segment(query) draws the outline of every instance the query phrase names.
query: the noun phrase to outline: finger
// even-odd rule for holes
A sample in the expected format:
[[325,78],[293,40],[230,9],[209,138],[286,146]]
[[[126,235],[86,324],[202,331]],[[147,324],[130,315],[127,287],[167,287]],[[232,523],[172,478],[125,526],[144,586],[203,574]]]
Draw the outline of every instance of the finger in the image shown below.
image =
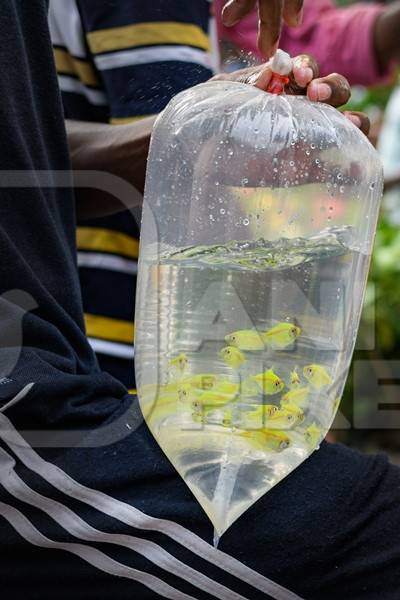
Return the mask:
[[255,8],[257,0],[229,0],[225,5],[222,11],[222,21],[225,26],[230,27],[234,26],[236,24],[243,18],[251,12]]
[[368,117],[365,113],[352,111],[346,111],[342,114],[348,119],[366,135],[368,135],[370,128],[370,121]]
[[336,73],[334,73],[326,77],[315,79],[310,83],[307,89],[307,95],[310,100],[324,102],[333,106],[338,107],[347,103],[351,95],[350,86],[346,78]]
[[[319,77],[319,66],[316,60],[312,57],[304,54],[297,56],[293,59],[293,73],[290,84],[291,91],[294,83],[295,88],[299,88],[299,92],[308,86],[312,80]],[[296,89],[291,93],[297,93]]]
[[290,26],[295,27],[301,24],[303,19],[303,0],[285,0],[284,4],[283,13],[283,18],[286,24]]
[[238,70],[228,74],[226,73],[218,75],[213,77],[212,80],[216,80],[233,81],[246,84],[266,91],[272,76],[272,72],[269,64],[265,64],[255,67],[251,67],[244,69]]
[[269,65],[264,64],[260,67],[258,72],[253,74],[246,83],[248,83],[266,92],[272,77],[272,71]]
[[283,0],[259,0],[259,23],[258,46],[261,53],[267,58],[269,58],[274,55],[278,47],[282,24]]

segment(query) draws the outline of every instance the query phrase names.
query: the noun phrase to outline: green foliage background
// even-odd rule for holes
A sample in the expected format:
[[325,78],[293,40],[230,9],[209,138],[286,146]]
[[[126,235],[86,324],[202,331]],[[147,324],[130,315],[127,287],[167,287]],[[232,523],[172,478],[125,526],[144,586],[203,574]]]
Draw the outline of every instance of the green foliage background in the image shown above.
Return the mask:
[[[356,350],[352,361],[370,360],[370,369],[374,369],[373,360],[387,360],[387,377],[396,379],[393,361],[400,360],[400,231],[399,227],[391,223],[382,208],[377,232],[361,322],[360,326],[357,346],[363,347],[366,340],[375,334],[374,349],[368,351]],[[352,429],[344,432],[337,432],[336,437],[345,442],[372,451],[383,448],[397,456],[400,451],[400,437],[397,431],[384,430],[377,431]],[[351,101],[345,109],[358,110],[373,114],[383,112],[394,86],[387,86],[370,89],[356,89]],[[342,413],[352,422],[354,402],[358,403],[358,409],[371,414],[376,411],[377,398],[364,392],[361,398],[354,391],[354,369],[352,368],[346,386],[341,406]],[[382,388],[382,399],[384,399],[384,388]],[[376,373],[376,379],[383,375]]]

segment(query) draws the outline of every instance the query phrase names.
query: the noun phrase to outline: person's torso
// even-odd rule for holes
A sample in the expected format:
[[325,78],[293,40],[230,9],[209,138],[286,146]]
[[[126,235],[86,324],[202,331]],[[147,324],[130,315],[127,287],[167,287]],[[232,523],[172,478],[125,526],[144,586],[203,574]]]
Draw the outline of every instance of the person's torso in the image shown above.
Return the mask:
[[[210,8],[209,0],[197,0],[189,4],[181,0],[157,0],[153,2],[120,0],[104,4],[91,0],[51,0],[49,19],[56,63],[66,117],[70,119],[107,122],[123,124],[160,112],[174,95],[182,90],[205,80],[211,76],[208,31]],[[78,260],[88,338],[97,355],[101,368],[118,378],[131,390],[135,389],[134,366],[134,314],[139,232],[137,216],[126,212],[112,217],[79,224],[77,234]]]

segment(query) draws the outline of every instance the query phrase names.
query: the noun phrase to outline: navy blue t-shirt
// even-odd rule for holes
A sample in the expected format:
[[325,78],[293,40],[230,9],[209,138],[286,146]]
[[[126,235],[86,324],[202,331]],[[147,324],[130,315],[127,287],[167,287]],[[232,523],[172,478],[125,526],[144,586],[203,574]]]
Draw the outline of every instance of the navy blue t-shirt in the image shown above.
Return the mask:
[[[211,600],[305,599],[312,600],[397,600],[400,596],[400,470],[382,457],[369,457],[337,445],[324,444],[305,463],[250,508],[223,536],[218,551],[211,546],[212,526],[191,493],[159,449],[142,420],[136,403],[118,382],[100,371],[85,337],[74,247],[75,225],[72,191],[56,186],[54,171],[70,169],[60,100],[52,59],[44,0],[3,0],[0,11],[0,406],[0,484],[0,590],[6,600],[137,599]],[[45,174],[47,188],[37,186]],[[35,186],[26,188],[28,174]]]

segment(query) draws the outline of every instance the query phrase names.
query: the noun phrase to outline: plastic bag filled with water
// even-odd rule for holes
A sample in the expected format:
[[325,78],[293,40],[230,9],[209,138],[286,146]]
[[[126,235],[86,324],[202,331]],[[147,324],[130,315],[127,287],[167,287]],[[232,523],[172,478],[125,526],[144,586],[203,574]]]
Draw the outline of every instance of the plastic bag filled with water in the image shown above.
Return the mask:
[[203,507],[219,536],[246,510],[316,450],[332,424],[344,386],[356,338],[382,189],[381,165],[376,152],[361,132],[335,109],[294,96],[275,96],[239,83],[216,82],[200,85],[175,97],[157,121],[151,142],[141,237],[138,294],[136,312],[136,373],[141,410],[156,440]]

